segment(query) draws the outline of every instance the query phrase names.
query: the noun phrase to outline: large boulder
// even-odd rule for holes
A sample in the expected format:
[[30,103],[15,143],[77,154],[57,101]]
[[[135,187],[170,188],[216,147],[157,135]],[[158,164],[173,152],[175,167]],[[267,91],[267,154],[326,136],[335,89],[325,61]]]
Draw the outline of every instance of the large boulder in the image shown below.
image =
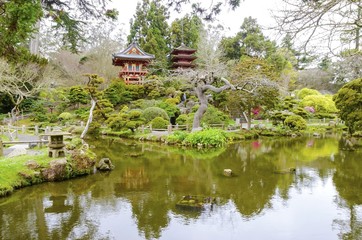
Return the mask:
[[97,165],[97,169],[100,171],[109,171],[113,169],[114,167],[114,166],[109,158],[102,158]]
[[27,145],[21,144],[18,145],[16,145],[9,147],[10,152],[11,151],[7,156],[9,158],[22,155],[26,155],[27,153],[27,149],[26,151]]
[[41,173],[42,178],[47,181],[58,181],[62,180],[66,178],[68,174],[67,173],[67,160],[64,158],[60,158],[62,159],[58,159],[51,161],[48,168],[42,170]]

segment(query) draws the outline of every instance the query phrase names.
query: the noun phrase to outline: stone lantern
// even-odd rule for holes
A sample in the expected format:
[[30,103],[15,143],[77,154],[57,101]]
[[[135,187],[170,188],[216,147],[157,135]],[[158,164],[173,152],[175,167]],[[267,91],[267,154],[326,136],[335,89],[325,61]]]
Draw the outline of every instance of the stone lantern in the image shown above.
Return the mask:
[[67,132],[63,132],[59,129],[54,129],[53,131],[43,135],[48,136],[49,136],[49,142],[48,146],[49,150],[48,155],[50,157],[56,158],[57,157],[63,157],[65,156],[64,147],[65,145],[63,139],[64,135],[69,135],[71,134]]

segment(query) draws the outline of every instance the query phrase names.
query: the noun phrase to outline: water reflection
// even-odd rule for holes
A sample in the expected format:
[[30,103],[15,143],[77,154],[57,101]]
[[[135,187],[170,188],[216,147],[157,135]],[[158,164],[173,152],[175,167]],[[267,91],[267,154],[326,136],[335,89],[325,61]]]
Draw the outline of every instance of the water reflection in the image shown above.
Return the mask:
[[[210,239],[338,239],[362,239],[361,205],[362,177],[361,152],[339,151],[337,138],[298,138],[284,140],[259,140],[236,144],[209,152],[195,150],[191,151],[176,147],[168,147],[154,144],[105,139],[100,143],[94,142],[95,149],[100,157],[109,157],[117,168],[110,173],[99,173],[87,177],[59,183],[49,183],[23,189],[6,198],[0,199],[0,239],[185,239],[197,239],[206,237]],[[176,208],[176,203],[187,194],[219,198],[218,204],[214,208],[203,211],[187,211]],[[276,169],[297,168],[297,173],[275,174]],[[232,169],[235,175],[231,177],[223,176],[222,171],[227,168]]]

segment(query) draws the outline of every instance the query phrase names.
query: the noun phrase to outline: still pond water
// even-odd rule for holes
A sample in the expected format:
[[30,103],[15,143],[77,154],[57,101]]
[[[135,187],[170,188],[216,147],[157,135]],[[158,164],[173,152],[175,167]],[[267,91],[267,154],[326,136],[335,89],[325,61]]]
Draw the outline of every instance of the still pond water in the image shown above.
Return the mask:
[[[109,157],[116,167],[111,173],[99,173],[79,179],[57,183],[48,183],[22,189],[17,191],[9,197],[0,199],[0,239],[123,239],[127,240],[148,239],[186,240],[199,239],[269,239],[281,240],[286,239],[317,240],[346,239],[362,239],[362,151],[343,151],[338,149],[338,138],[333,137],[323,138],[302,137],[302,138],[275,140],[265,139],[232,144],[225,148],[206,152],[156,144],[107,139],[91,143],[100,157]],[[212,207],[208,206],[202,211],[191,211],[177,208],[176,203],[186,195],[194,195],[213,198],[217,201]],[[296,168],[296,174],[277,174],[274,170]],[[223,169],[232,169],[235,175],[231,177],[223,177]]]

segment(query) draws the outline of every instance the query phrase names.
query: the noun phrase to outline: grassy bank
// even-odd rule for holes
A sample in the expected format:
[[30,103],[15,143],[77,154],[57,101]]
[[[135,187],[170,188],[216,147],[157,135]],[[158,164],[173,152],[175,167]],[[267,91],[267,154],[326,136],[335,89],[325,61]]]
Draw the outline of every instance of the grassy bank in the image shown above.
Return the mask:
[[[7,157],[0,157],[0,196],[4,196],[9,194],[15,190],[22,187],[31,185],[42,182],[40,178],[40,174],[39,170],[43,168],[48,168],[49,164],[52,159],[47,156],[46,148],[39,150],[39,154],[31,156],[27,155],[23,155],[9,158]],[[33,160],[37,163],[39,167],[35,169],[29,169],[26,164],[29,160]]]
[[[48,157],[48,148],[45,148],[34,151],[35,154],[28,154],[9,158],[5,156],[0,157],[0,197],[8,195],[17,189],[24,187],[49,181],[60,181],[92,173],[96,160],[96,155],[89,150],[74,150],[67,154],[66,159],[62,158],[52,158]],[[60,163],[62,159],[64,163]]]

